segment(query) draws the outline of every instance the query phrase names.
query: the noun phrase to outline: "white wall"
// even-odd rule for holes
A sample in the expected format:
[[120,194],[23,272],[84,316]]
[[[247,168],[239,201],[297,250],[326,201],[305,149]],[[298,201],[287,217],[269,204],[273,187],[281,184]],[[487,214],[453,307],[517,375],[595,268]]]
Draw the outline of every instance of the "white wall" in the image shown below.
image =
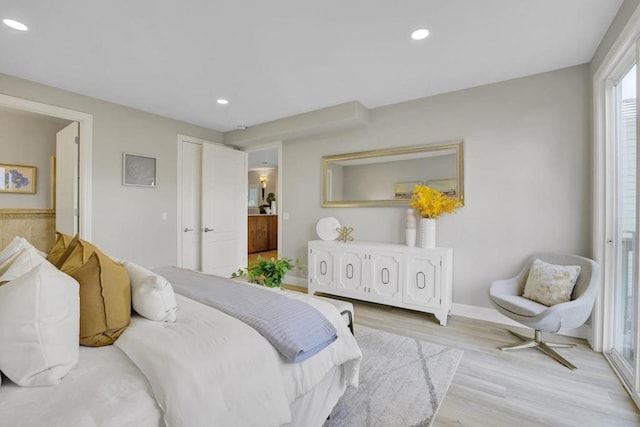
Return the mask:
[[[2,108],[0,112],[0,163],[36,166],[36,194],[18,194],[4,193],[0,194],[0,208],[52,209],[52,200],[51,187],[52,183],[51,158],[56,154],[56,133],[67,125],[70,121]],[[1,175],[0,179],[5,179]]]
[[[114,104],[9,76],[0,74],[0,93],[93,114],[93,180],[92,184],[93,206],[93,242],[104,251],[113,256],[151,266],[175,264],[177,247],[176,217],[177,213],[177,135],[181,134],[207,140],[222,142],[222,133]],[[126,187],[122,185],[122,154],[126,151],[157,157],[157,188]],[[164,221],[161,216],[164,211],[168,218]]]
[[283,211],[289,213],[290,219],[283,222],[283,255],[307,261],[306,241],[317,238],[314,230],[317,220],[326,216],[336,216],[344,226],[354,227],[354,239],[388,242],[402,242],[406,208],[321,208],[321,157],[325,155],[460,139],[464,140],[465,168],[465,206],[455,214],[443,216],[437,223],[438,245],[454,247],[454,302],[488,308],[487,289],[492,280],[511,276],[519,270],[524,259],[535,250],[562,251],[589,256],[591,237],[591,186],[589,65],[581,65],[561,70],[370,110],[368,125],[359,129],[288,141],[283,145]]

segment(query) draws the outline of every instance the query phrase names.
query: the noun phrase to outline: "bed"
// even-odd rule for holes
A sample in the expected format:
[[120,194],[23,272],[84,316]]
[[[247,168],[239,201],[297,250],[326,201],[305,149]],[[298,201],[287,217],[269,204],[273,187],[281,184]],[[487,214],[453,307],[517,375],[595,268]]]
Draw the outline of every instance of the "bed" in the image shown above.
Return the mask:
[[[296,363],[292,362],[254,327],[212,306],[200,295],[185,296],[192,286],[178,281],[188,281],[194,273],[175,269],[171,281],[174,285],[177,310],[175,322],[158,322],[133,314],[129,325],[112,345],[101,347],[80,347],[78,362],[58,385],[39,387],[20,387],[4,376],[0,388],[0,425],[15,426],[211,426],[321,426],[348,386],[357,386],[361,354],[356,342],[340,314],[333,305],[307,295],[268,290],[252,285],[243,285],[243,292],[279,292],[278,297],[309,305],[335,328],[338,338],[319,352]],[[228,279],[210,276],[219,283],[227,280],[226,287],[236,288],[240,285]],[[213,301],[221,297],[214,293],[207,296]]]

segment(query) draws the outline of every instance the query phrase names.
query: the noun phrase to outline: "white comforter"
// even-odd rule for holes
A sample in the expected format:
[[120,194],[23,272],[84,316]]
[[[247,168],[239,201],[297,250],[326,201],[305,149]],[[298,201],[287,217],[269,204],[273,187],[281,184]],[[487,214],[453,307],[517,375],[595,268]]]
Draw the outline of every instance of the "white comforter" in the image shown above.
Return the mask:
[[134,427],[164,427],[162,412],[155,402],[150,386],[138,369],[119,348],[112,346],[98,348],[80,347],[79,362],[63,379],[61,383],[55,386],[33,387],[19,387],[4,377],[0,389],[0,427],[7,427]]
[[302,299],[313,305],[332,321],[338,330],[338,339],[320,353],[301,363],[293,364],[288,362],[257,332],[242,322],[190,299],[177,295],[178,319],[176,323],[151,322],[140,318],[133,318],[131,325],[115,343],[141,370],[151,385],[158,405],[163,409],[166,424],[171,427],[226,426],[279,426],[291,421],[290,404],[318,384],[330,370],[337,366],[343,369],[348,384],[357,386],[360,350],[335,308],[325,302],[302,295],[290,294],[292,298]]

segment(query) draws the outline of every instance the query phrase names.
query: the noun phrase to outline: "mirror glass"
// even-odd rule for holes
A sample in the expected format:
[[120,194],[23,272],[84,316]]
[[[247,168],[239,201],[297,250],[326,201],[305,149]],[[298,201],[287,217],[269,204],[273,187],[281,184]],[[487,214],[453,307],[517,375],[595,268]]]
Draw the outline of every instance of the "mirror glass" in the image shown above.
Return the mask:
[[463,141],[442,143],[335,155],[323,157],[323,207],[401,206],[407,206],[415,184],[425,184],[453,197],[459,197],[464,204],[463,173]]

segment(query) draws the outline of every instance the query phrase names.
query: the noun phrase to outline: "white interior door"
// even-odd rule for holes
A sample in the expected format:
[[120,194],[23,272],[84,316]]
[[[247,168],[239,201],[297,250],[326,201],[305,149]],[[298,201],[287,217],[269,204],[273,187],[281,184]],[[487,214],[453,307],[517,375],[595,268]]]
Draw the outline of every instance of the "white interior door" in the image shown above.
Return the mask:
[[246,153],[222,146],[203,143],[202,149],[202,272],[228,277],[233,271],[247,266],[247,157]]
[[73,122],[56,134],[56,183],[55,187],[56,195],[55,201],[56,219],[56,229],[61,232],[71,235],[75,235],[78,231],[78,173],[79,129],[78,122]]
[[181,229],[182,251],[182,256],[180,265],[184,268],[195,270],[201,270],[201,199],[202,187],[201,183],[202,179],[202,145],[185,141],[182,141],[181,145],[182,155],[181,209],[182,217]]

